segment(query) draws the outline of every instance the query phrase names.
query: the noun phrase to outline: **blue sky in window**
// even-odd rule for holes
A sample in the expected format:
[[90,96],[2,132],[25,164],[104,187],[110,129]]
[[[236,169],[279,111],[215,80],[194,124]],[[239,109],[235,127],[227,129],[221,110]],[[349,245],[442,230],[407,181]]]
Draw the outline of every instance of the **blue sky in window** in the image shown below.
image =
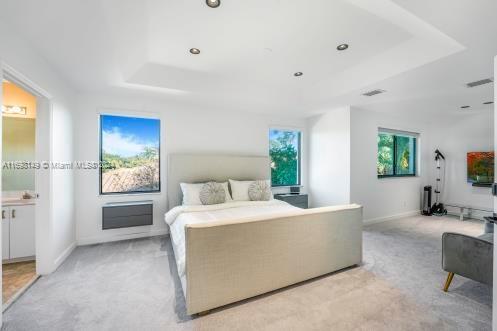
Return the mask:
[[291,142],[292,145],[296,147],[294,148],[298,148],[298,138],[300,131],[294,130],[287,130],[271,129],[269,133],[269,136],[270,140],[275,140],[283,136],[285,132],[291,132],[295,133],[294,138]]
[[130,157],[135,156],[143,152],[146,147],[158,148],[160,137],[160,120],[156,119],[143,118],[108,115],[101,115],[102,145],[102,150],[108,153],[118,155],[122,157]]

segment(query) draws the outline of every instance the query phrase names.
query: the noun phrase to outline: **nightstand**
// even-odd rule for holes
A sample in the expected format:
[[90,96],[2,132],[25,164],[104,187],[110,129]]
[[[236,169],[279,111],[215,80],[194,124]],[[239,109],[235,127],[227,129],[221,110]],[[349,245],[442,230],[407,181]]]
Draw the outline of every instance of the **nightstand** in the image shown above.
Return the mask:
[[306,194],[293,194],[287,193],[289,194],[275,194],[273,198],[284,201],[296,207],[307,209],[308,207],[308,195]]

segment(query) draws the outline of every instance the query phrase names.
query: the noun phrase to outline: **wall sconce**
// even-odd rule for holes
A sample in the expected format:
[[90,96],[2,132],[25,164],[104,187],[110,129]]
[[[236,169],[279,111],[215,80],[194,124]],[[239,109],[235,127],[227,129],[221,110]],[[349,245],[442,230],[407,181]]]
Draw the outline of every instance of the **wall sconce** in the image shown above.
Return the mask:
[[26,115],[27,113],[27,107],[19,106],[6,105],[2,106],[2,113],[7,114]]

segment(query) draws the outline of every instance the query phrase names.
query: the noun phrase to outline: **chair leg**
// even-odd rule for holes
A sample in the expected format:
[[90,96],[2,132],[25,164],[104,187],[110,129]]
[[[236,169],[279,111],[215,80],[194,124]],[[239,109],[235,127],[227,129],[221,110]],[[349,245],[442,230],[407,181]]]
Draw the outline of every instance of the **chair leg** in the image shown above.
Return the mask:
[[449,272],[449,273],[446,280],[443,290],[445,292],[447,292],[452,280],[454,276],[454,273],[453,272]]

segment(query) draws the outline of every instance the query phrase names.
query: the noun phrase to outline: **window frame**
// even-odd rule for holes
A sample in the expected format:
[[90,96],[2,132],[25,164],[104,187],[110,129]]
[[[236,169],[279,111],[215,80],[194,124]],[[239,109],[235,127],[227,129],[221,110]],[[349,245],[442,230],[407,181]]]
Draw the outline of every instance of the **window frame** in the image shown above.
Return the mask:
[[[270,126],[268,132],[268,153],[270,164],[269,164],[271,188],[298,187],[302,187],[302,153],[303,135],[303,131],[301,128],[291,127],[286,127]],[[297,184],[291,184],[273,185],[271,173],[271,161],[272,163],[270,152],[270,144],[271,138],[270,140],[271,131],[275,130],[282,131],[287,131],[298,132],[298,144],[297,153],[298,157],[297,162]]]
[[[377,138],[379,134],[391,134],[393,137],[393,174],[389,175],[381,175],[377,173],[378,179],[385,178],[389,178],[416,177],[418,176],[417,171],[417,164],[418,160],[417,153],[417,149],[418,139],[419,135],[417,134],[405,132],[400,132],[392,130],[383,130],[379,129],[377,133]],[[397,136],[405,136],[409,137],[413,139],[413,174],[397,174]],[[376,158],[378,162],[378,145],[377,149]]]
[[[127,114],[107,112],[98,113],[98,117],[99,143],[99,196],[126,195],[139,195],[160,194],[162,189],[161,184],[162,180],[161,173],[161,145],[162,127],[162,123],[161,118],[148,116],[139,114]],[[103,170],[102,163],[103,165],[102,155],[102,117],[105,116],[126,117],[133,118],[137,118],[155,120],[159,120],[159,146],[158,144],[159,157],[158,174],[159,178],[158,189],[151,191],[139,191],[117,192],[102,192],[102,180]]]

